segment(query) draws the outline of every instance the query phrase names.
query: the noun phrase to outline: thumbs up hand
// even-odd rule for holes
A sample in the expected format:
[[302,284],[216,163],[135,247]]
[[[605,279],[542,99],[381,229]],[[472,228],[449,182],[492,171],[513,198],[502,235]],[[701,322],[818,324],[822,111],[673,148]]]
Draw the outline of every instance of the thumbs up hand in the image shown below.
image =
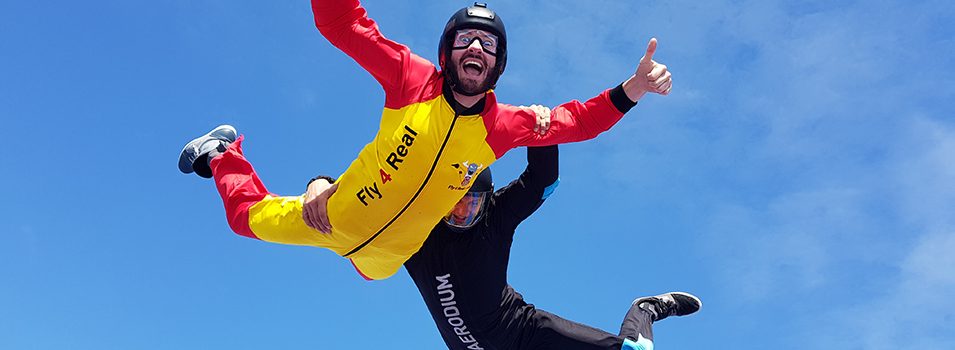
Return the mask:
[[657,47],[657,42],[656,38],[652,38],[649,42],[645,54],[641,59],[634,75],[629,80],[624,83],[624,89],[630,99],[637,102],[645,93],[650,92],[662,95],[668,95],[672,87],[672,80],[671,75],[666,66],[653,60],[653,56]]

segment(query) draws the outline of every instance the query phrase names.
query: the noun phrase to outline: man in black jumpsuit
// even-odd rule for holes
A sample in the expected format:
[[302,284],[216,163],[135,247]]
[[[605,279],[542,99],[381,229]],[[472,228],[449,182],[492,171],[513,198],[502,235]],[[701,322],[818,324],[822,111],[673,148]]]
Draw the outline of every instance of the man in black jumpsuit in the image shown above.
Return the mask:
[[[507,270],[511,245],[516,227],[539,207],[558,184],[558,146],[531,148],[527,150],[528,166],[518,179],[492,194],[490,172],[486,170],[479,175],[469,193],[443,222],[437,224],[419,251],[405,263],[405,267],[417,286],[447,346],[451,349],[630,349],[653,350],[651,323],[673,315],[686,315],[698,311],[700,300],[687,293],[671,293],[636,299],[626,315],[618,335],[566,320],[528,304],[507,282]],[[320,186],[327,186],[329,178],[321,177]]]

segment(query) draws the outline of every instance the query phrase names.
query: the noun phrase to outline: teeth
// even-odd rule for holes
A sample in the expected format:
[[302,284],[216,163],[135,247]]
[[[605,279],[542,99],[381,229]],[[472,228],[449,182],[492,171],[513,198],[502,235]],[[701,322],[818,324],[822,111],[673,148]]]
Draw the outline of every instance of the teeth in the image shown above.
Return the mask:
[[464,62],[464,66],[468,66],[470,65],[474,66],[478,69],[483,69],[483,65],[479,62],[474,60],[469,60]]

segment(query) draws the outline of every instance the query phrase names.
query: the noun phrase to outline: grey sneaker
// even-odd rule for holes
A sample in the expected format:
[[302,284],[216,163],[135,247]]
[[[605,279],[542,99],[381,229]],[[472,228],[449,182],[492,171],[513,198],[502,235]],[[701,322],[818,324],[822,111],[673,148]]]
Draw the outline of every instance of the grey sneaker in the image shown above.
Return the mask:
[[671,292],[655,296],[638,298],[632,303],[640,308],[648,311],[653,317],[654,322],[664,319],[670,316],[685,316],[697,312],[701,307],[702,303],[699,298],[691,294],[683,292]]
[[180,171],[187,174],[195,172],[200,176],[206,178],[212,178],[212,173],[207,164],[209,153],[214,151],[223,152],[228,145],[236,140],[237,132],[235,128],[229,125],[220,125],[208,133],[192,140],[184,146],[181,152],[178,165]]

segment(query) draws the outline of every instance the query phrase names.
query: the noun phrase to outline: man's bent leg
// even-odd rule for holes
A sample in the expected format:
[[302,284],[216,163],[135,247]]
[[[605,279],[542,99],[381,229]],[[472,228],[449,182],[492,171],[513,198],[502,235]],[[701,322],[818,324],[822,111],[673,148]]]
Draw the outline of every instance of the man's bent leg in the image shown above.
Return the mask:
[[211,168],[209,168],[208,160],[225,151],[225,147],[236,140],[237,132],[235,128],[230,125],[225,124],[217,127],[207,133],[192,140],[185,145],[180,153],[178,163],[178,167],[181,172],[188,174],[194,172],[201,177],[206,178],[212,178]]
[[245,158],[242,153],[241,146],[244,136],[240,136],[237,140],[228,146],[226,151],[216,156],[209,161],[215,183],[224,205],[228,222],[234,233],[253,238],[258,238],[251,229],[248,222],[248,211],[250,207],[265,198],[269,193],[249,162]]
[[215,182],[224,204],[228,222],[233,231],[240,235],[276,243],[329,247],[330,237],[308,227],[302,218],[302,196],[281,197],[270,193],[243,154],[241,146],[244,137],[240,137],[230,145],[225,151],[211,159],[210,164]]

